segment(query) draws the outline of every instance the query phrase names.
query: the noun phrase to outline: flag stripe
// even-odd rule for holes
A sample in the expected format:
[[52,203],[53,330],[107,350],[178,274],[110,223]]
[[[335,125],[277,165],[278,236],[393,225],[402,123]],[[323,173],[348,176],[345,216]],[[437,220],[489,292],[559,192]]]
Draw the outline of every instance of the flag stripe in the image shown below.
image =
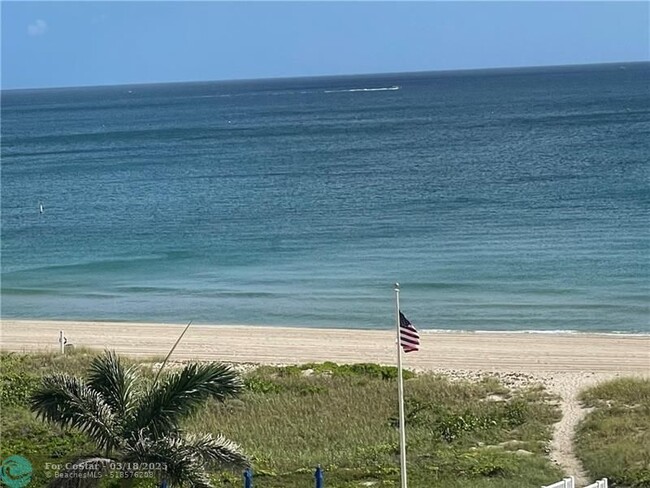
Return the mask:
[[420,341],[419,338],[419,334],[416,329],[401,312],[399,312],[400,328],[400,342],[403,350],[406,353],[419,350]]

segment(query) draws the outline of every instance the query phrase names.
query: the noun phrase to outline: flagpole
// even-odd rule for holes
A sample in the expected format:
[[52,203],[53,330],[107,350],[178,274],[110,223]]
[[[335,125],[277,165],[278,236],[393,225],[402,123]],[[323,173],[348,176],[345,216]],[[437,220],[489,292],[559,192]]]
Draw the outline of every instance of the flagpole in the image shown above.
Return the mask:
[[407,488],[406,446],[405,425],[403,384],[402,367],[402,353],[400,327],[399,283],[395,283],[396,305],[396,316],[397,354],[398,376],[399,417],[400,449],[400,474],[401,488]]

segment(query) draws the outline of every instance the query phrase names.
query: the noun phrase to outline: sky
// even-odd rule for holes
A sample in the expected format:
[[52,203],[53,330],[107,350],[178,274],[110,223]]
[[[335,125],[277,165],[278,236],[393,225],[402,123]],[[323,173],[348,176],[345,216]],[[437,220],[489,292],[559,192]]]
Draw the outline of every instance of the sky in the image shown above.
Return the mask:
[[597,1],[562,2],[558,1],[450,2],[424,1],[301,1],[279,2],[163,1],[61,2],[1,1],[1,84],[3,89],[125,84],[424,71],[641,61],[650,61],[650,2]]

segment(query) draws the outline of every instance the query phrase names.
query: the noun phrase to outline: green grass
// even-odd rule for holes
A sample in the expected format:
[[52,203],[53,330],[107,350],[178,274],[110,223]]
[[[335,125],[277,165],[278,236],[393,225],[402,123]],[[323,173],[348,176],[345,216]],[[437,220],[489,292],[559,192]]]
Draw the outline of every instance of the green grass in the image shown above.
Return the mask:
[[[365,482],[385,486],[395,486],[399,479],[399,455],[395,369],[373,365],[338,365],[326,364],[281,368],[262,367],[246,376],[247,391],[241,398],[224,404],[211,403],[187,422],[186,428],[221,432],[240,443],[254,458],[259,486],[271,488],[309,486],[312,468],[319,464],[325,469],[328,487],[356,487]],[[513,393],[491,378],[475,383],[450,381],[442,376],[409,374],[405,383],[410,487],[452,486],[457,487],[538,487],[563,475],[548,460],[546,451],[552,423],[559,419],[557,410],[549,404],[543,390],[534,389]],[[506,401],[490,400],[491,395],[499,396]]]
[[93,354],[86,351],[78,351],[77,353],[64,357],[51,354],[26,355],[6,353],[0,354],[0,384],[1,426],[0,459],[17,454],[24,456],[29,460],[34,468],[34,475],[30,486],[46,486],[46,463],[66,463],[75,453],[93,452],[94,447],[83,434],[73,431],[63,431],[39,421],[28,411],[27,404],[30,393],[38,383],[42,375],[51,371],[64,371],[74,374],[84,370]]
[[578,428],[576,438],[577,453],[589,475],[594,478],[607,477],[612,486],[634,488],[650,488],[650,379],[630,378],[622,378],[601,384],[582,393],[581,399],[585,406],[595,409],[581,422]]
[[[325,469],[325,487],[342,488],[368,486],[386,487],[399,485],[399,454],[397,422],[396,369],[372,364],[342,365],[325,363],[280,368],[260,367],[245,375],[245,392],[240,398],[222,403],[210,402],[183,425],[189,431],[221,433],[241,444],[253,458],[256,488],[293,488],[313,486],[313,469],[319,464]],[[491,377],[478,382],[454,381],[441,376],[408,372],[405,376],[409,479],[411,488],[453,487],[457,488],[537,487],[561,478],[562,474],[548,459],[547,450],[552,424],[559,419],[559,413],[543,389],[536,387],[518,391],[510,390]],[[82,434],[59,431],[35,419],[25,406],[29,395],[42,374],[56,370],[82,375],[93,354],[88,351],[77,351],[65,358],[54,355],[1,355],[0,396],[3,402],[3,439],[0,455],[23,454],[31,460],[36,470],[33,486],[45,486],[46,473],[43,468],[47,462],[64,462],[79,454],[93,453],[93,448]],[[216,486],[242,487],[240,473],[215,473]],[[152,363],[142,363],[144,369]]]

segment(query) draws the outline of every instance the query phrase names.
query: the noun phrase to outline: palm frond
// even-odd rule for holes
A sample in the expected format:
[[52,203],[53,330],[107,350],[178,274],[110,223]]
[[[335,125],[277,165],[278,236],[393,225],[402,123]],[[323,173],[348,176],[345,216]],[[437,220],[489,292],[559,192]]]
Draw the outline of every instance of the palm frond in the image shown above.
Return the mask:
[[100,394],[89,387],[81,379],[64,374],[57,373],[44,377],[41,384],[30,398],[31,410],[36,413],[38,417],[58,425],[63,428],[70,427],[75,427],[86,433],[102,448],[113,449],[118,443],[115,429],[115,416]]
[[230,366],[214,363],[197,364],[193,363],[187,365],[181,370],[171,374],[140,398],[139,404],[134,413],[135,429],[147,429],[154,438],[176,431],[178,423],[183,417],[190,414],[209,397],[222,400],[235,395],[242,389],[242,384],[239,374]]
[[127,415],[133,406],[134,402],[134,391],[137,377],[134,373],[134,368],[125,368],[114,351],[106,351],[103,355],[94,358],[90,366],[87,382],[89,386],[100,393],[116,415],[121,417]]
[[230,468],[244,468],[250,466],[250,460],[243,452],[239,445],[221,435],[214,437],[210,434],[202,434],[200,435],[188,435],[184,436],[184,440],[191,449],[207,464],[215,464],[221,467]]
[[187,484],[194,488],[214,488],[207,475],[204,460],[180,436],[172,435],[155,440],[148,437],[142,429],[133,441],[128,443],[124,451],[124,463],[138,463],[151,464],[162,467],[158,475],[172,486],[183,486]]
[[101,478],[110,472],[112,463],[115,461],[107,458],[93,457],[91,458],[80,458],[66,464],[67,468],[56,475],[58,476],[48,483],[48,488],[95,488],[99,486]]

